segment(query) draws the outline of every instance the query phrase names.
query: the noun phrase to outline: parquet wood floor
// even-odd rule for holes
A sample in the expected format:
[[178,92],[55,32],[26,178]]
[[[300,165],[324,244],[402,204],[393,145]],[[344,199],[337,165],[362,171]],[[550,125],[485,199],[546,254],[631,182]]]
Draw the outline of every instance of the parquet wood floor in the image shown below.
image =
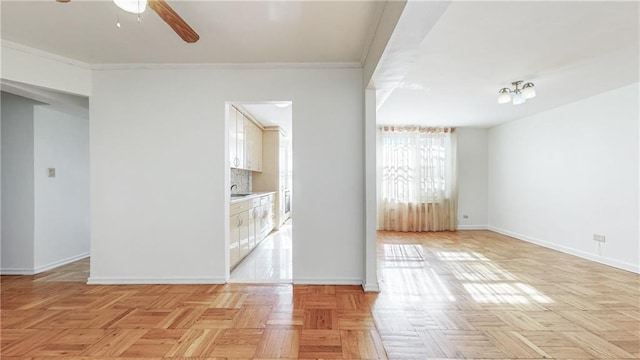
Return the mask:
[[382,291],[371,303],[372,311],[388,357],[394,359],[468,358],[513,359],[640,359],[640,276],[534,245],[488,231],[461,231],[421,234],[379,232],[378,257]]
[[379,273],[383,291],[379,294],[363,293],[359,286],[226,285],[161,285],[85,286],[88,264],[85,260],[36,276],[1,276],[1,353],[2,359],[186,359],[473,359],[638,359],[640,355],[640,277],[636,274],[618,270],[485,231],[466,231],[453,233],[407,234],[379,232]]

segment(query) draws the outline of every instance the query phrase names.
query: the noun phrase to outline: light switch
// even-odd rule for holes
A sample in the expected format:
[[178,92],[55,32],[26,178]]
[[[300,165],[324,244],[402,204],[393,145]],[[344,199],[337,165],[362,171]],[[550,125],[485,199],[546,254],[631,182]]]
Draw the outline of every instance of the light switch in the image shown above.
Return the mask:
[[53,178],[56,176],[56,169],[54,168],[48,168],[48,177]]

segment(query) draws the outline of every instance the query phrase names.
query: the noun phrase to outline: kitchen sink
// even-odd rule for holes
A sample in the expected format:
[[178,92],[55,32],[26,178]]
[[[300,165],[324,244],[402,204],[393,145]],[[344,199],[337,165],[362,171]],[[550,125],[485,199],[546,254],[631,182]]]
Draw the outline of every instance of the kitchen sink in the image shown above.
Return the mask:
[[232,199],[234,197],[242,197],[251,195],[253,194],[247,193],[232,193],[231,195]]

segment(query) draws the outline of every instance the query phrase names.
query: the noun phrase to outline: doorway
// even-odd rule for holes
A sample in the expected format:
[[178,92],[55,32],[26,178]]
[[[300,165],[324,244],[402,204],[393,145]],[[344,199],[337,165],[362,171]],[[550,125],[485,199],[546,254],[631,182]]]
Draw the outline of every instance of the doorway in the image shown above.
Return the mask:
[[[36,87],[32,85],[3,79],[0,83],[2,109],[0,119],[2,150],[2,215],[1,264],[0,273],[4,275],[25,275],[44,274],[36,277],[36,281],[48,277],[50,270],[66,265],[79,271],[66,271],[66,276],[60,276],[59,270],[57,278],[66,281],[87,281],[88,259],[90,249],[89,198],[89,101],[87,97],[62,93],[55,90]],[[67,265],[79,261],[83,262],[79,267]]]
[[292,167],[292,109],[293,105],[291,101],[266,101],[262,102],[227,102],[227,117],[229,165],[229,207],[230,211],[228,247],[229,255],[229,283],[292,283],[292,250],[293,246],[292,229],[293,224],[291,203],[293,174]]

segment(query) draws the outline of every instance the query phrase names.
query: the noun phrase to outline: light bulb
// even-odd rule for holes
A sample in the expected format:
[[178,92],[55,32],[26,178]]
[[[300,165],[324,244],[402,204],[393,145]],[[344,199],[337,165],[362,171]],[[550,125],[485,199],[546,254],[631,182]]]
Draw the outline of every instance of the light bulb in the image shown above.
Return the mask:
[[534,85],[535,84],[528,82],[530,83],[526,83],[523,87],[522,92],[525,98],[528,99],[534,98],[536,95],[536,91]]
[[147,0],[113,0],[116,5],[123,10],[130,13],[136,14],[140,14],[144,12],[147,4]]
[[498,103],[501,104],[507,103],[511,101],[511,95],[509,89],[505,88],[504,88],[500,90],[498,99]]

